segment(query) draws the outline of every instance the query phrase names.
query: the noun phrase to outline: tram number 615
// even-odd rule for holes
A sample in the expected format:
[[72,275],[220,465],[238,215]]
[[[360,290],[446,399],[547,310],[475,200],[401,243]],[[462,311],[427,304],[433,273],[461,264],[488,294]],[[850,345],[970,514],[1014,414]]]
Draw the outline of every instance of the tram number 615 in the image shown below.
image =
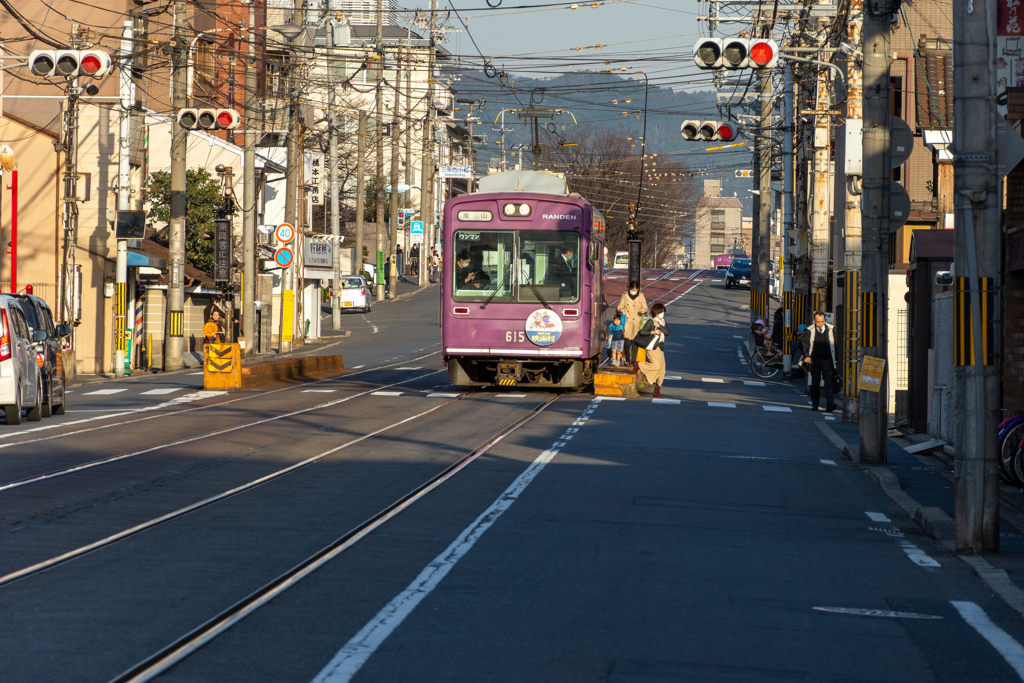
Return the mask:
[[525,333],[522,331],[506,331],[506,342],[510,343],[513,342],[521,342],[525,341]]

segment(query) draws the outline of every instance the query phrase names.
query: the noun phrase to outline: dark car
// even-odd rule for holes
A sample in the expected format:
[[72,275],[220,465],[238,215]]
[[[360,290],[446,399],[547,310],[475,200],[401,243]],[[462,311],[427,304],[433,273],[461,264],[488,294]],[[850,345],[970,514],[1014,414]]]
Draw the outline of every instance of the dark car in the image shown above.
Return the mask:
[[741,259],[734,259],[730,265],[726,275],[725,284],[725,288],[729,289],[736,286],[745,286],[749,287],[751,282],[751,259],[747,258]]
[[43,397],[42,417],[65,414],[65,376],[60,338],[70,335],[70,325],[54,325],[52,312],[44,300],[33,295],[25,294],[11,295],[18,303],[33,333],[37,330],[46,331],[46,339],[35,344],[37,359],[41,358],[40,373]]

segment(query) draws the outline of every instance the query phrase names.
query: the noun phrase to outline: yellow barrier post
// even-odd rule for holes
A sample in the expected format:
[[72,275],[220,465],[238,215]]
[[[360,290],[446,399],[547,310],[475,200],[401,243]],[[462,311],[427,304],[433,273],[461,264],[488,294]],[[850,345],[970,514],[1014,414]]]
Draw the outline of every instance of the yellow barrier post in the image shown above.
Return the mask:
[[240,344],[223,344],[207,343],[204,348],[204,389],[241,389],[241,371]]

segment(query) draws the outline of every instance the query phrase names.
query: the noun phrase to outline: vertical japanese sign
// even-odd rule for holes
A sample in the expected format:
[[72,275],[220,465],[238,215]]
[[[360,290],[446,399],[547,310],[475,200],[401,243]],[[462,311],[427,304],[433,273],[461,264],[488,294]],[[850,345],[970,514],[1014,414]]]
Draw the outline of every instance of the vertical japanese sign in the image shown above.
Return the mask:
[[997,24],[997,36],[1020,37],[1024,32],[1022,29],[1020,13],[1021,0],[997,0],[998,15]]
[[218,281],[230,281],[231,277],[231,219],[226,219],[215,219],[213,280]]
[[324,152],[313,152],[311,155],[310,171],[308,179],[310,202],[312,206],[322,205],[323,201]]

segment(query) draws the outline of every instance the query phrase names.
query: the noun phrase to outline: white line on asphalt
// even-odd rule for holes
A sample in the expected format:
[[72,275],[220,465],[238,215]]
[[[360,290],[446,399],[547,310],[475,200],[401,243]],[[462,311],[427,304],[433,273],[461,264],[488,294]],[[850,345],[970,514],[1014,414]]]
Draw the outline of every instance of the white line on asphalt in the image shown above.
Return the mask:
[[333,393],[337,390],[333,389],[309,389],[307,390],[303,390],[302,393]]
[[[472,523],[454,540],[452,544],[423,569],[410,585],[393,599],[336,653],[332,660],[314,677],[314,683],[340,683],[350,681],[375,652],[412,612],[440,583],[456,564],[515,501],[558,452],[555,448],[540,453],[529,467]],[[595,398],[590,407],[597,403]]]
[[371,326],[373,328],[373,332],[375,335],[378,331],[378,329],[376,325],[369,321],[367,321]]
[[733,335],[733,338],[736,339],[742,339],[745,338],[741,335]]
[[823,416],[825,420],[835,420],[835,417],[830,415],[827,415]]
[[724,384],[724,380],[720,378],[712,378],[702,377],[702,382],[709,383],[717,383]]
[[179,387],[174,387],[172,388],[162,388],[154,389],[142,392],[140,395],[163,395],[173,393],[179,391],[181,391],[185,388]]
[[736,408],[736,403],[720,402],[707,402],[708,407]]
[[107,389],[99,390],[88,392],[82,395],[110,395],[114,394],[121,393],[128,389],[123,388],[118,389]]
[[834,466],[836,466],[836,462],[834,460],[826,459],[820,459],[820,462],[825,465]]
[[192,376],[203,375],[204,373],[204,371],[198,371],[200,372],[196,372],[186,373],[187,376]]
[[682,400],[676,399],[653,398],[651,403],[670,404],[680,404]]
[[680,376],[666,376],[665,379],[668,380],[680,380],[683,378]]
[[780,406],[776,406],[764,405],[762,407],[764,411],[773,412],[792,412],[792,409],[790,407]]
[[525,398],[528,394],[518,393],[510,393],[506,394],[498,394],[498,398]]
[[765,386],[765,382],[755,381],[744,381],[743,384],[747,386]]
[[371,393],[371,395],[380,396],[399,396],[404,393],[400,391],[376,391]]
[[1011,636],[992,621],[980,606],[973,602],[963,601],[951,601],[952,606],[959,612],[963,619],[991,644],[994,648],[1014,670],[1020,678],[1024,681],[1024,647]]
[[419,370],[423,368],[419,367],[399,367],[395,369],[398,370],[407,370],[405,371],[412,370]]
[[885,514],[877,512],[865,512],[866,516],[868,516],[872,521],[889,523],[892,520],[885,515]]
[[906,539],[900,539],[896,542],[899,546],[915,564],[922,567],[937,568],[941,567],[940,563],[929,556],[922,550]]
[[746,361],[743,354],[741,345],[737,343],[737,351],[738,359],[741,365],[747,365]]
[[355,366],[352,368],[350,369],[359,369],[365,367],[365,365],[357,365],[359,366]]
[[602,397],[596,397],[595,401],[599,402],[610,401],[626,401],[625,397],[600,396]]
[[446,398],[456,398],[461,395],[457,393],[442,393],[436,392],[427,394],[427,397]]

